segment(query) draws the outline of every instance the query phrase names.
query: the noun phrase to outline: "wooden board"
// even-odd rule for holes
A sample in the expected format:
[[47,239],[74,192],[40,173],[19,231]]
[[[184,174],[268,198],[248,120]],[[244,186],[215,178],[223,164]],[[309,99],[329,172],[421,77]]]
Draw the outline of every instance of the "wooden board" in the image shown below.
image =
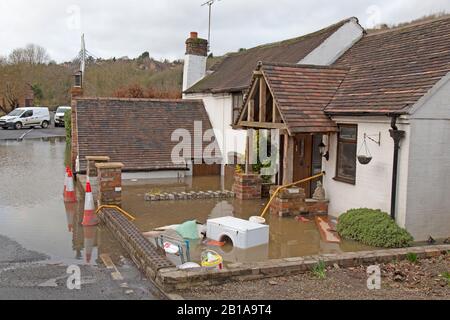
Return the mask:
[[327,217],[316,217],[315,220],[317,226],[321,235],[322,240],[327,242],[330,243],[339,243],[342,241],[341,240],[339,236],[336,232],[329,231],[333,228],[332,227],[329,222]]

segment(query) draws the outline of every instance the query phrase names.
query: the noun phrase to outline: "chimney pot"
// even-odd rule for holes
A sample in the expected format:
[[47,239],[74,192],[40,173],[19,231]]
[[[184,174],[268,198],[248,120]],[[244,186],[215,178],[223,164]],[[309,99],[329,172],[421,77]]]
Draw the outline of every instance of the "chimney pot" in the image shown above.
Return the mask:
[[190,38],[186,40],[186,54],[189,55],[204,56],[205,58],[208,54],[208,41],[204,39],[199,38],[197,32],[191,32],[190,34]]

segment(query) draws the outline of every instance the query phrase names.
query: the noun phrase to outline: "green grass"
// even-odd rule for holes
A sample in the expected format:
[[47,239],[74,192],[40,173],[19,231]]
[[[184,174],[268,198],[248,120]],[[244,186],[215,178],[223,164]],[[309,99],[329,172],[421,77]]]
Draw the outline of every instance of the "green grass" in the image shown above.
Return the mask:
[[417,263],[418,261],[418,257],[416,253],[409,253],[406,255],[406,259],[410,262],[413,263]]
[[326,267],[324,261],[320,260],[312,269],[312,272],[315,277],[322,280],[326,278]]
[[450,272],[448,271],[445,272],[441,274],[442,277],[447,280],[448,285],[450,286]]

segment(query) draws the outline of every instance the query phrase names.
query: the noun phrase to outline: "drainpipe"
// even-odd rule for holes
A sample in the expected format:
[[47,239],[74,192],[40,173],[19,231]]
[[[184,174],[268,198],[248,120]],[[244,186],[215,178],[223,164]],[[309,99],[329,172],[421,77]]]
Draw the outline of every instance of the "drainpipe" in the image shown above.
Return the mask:
[[392,180],[391,203],[391,217],[395,222],[396,216],[396,209],[397,187],[398,165],[398,156],[400,148],[400,141],[405,137],[405,131],[398,130],[396,123],[397,124],[398,115],[393,115],[391,121],[391,126],[390,135],[394,141],[394,148],[393,167]]

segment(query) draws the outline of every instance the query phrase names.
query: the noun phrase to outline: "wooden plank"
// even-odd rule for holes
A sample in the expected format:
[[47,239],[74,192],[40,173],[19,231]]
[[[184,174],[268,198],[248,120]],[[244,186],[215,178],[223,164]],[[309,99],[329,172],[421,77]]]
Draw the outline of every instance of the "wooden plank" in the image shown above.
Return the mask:
[[250,99],[248,102],[248,111],[247,109],[248,115],[248,120],[249,122],[253,122],[254,120],[254,106],[255,104],[254,99]]
[[272,129],[281,129],[279,130],[287,129],[286,125],[282,123],[261,122],[242,121],[239,124],[240,126],[245,127],[253,128]]
[[283,185],[288,184],[294,182],[293,179],[293,174],[294,156],[294,152],[295,138],[291,136],[287,135],[285,135],[284,140],[284,147],[283,168]]
[[278,110],[275,100],[273,102],[273,107],[272,105],[273,110],[272,115],[273,113],[273,123],[277,123],[281,122],[281,118],[279,113]]
[[261,78],[259,82],[260,82],[260,86],[259,109],[259,121],[261,122],[265,122],[266,116],[267,88],[267,86],[263,78]]

